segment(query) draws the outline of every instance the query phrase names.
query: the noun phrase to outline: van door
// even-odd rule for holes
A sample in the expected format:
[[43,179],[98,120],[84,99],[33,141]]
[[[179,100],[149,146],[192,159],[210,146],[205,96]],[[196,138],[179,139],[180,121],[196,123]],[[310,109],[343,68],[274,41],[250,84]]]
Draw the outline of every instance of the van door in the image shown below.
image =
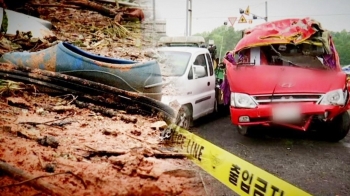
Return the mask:
[[[210,112],[213,111],[215,98],[215,79],[212,68],[210,69],[209,63],[205,54],[199,54],[194,58],[194,62],[192,66],[192,77],[189,77],[189,85],[192,90],[192,94],[194,102],[193,107],[193,120],[205,115]],[[197,66],[205,71],[197,76],[195,70]],[[211,66],[212,67],[212,63]]]
[[210,55],[211,54],[206,53],[207,60],[208,64],[209,74],[209,84],[211,85],[207,85],[207,88],[208,92],[211,92],[211,99],[209,101],[208,112],[210,113],[214,111],[214,105],[216,97],[215,98],[216,92],[215,93],[216,83],[216,77],[214,73],[213,61]]

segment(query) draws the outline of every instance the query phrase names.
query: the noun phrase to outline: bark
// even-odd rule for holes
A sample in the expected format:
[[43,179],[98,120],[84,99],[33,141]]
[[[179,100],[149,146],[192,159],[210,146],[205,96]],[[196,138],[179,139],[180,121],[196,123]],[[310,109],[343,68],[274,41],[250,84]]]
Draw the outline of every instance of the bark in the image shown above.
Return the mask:
[[143,11],[141,9],[137,8],[125,8],[125,11],[123,12],[124,17],[135,18],[136,18],[140,21],[143,21],[145,17]]
[[94,105],[80,101],[76,100],[75,99],[74,104],[77,106],[83,108],[87,108],[97,113],[100,113],[109,117],[112,117],[117,116],[118,112],[113,110],[114,109],[111,109],[99,106]]
[[[85,146],[90,149],[86,151],[88,151],[88,155],[84,156],[86,158],[90,158],[96,156],[117,156],[129,153],[131,151],[123,150],[112,150],[114,151],[106,150],[101,150],[95,149],[89,146],[85,145]],[[186,156],[186,154],[174,152],[168,151],[170,152],[162,152],[158,150],[157,150],[158,152],[153,151],[151,152],[152,156],[156,157],[157,158],[185,158]],[[146,156],[148,156],[151,155],[145,152],[143,155]]]
[[127,151],[121,150],[108,151],[104,150],[93,150],[89,151],[89,152],[87,156],[84,156],[84,158],[89,158],[97,156],[103,157],[101,156],[117,156],[122,155],[127,153]]
[[47,7],[58,7],[69,8],[73,8],[77,9],[82,7],[81,6],[73,5],[57,4],[40,4],[32,3],[30,4],[34,6]]
[[66,3],[64,4],[71,4],[80,6],[85,7],[98,12],[104,15],[110,16],[114,16],[118,13],[108,8],[97,3],[92,2],[84,0],[69,0],[64,2]]
[[128,112],[133,113],[139,113],[143,115],[152,115],[156,114],[163,118],[164,121],[168,123],[173,122],[175,118],[175,112],[173,109],[157,100],[131,92],[119,89],[118,88],[87,80],[59,73],[35,69],[31,69],[26,67],[18,70],[10,65],[3,64],[0,68],[0,77],[22,82],[35,84],[51,88],[55,90],[60,90],[63,92],[67,92],[76,94],[82,99],[105,105],[110,107],[124,109]]

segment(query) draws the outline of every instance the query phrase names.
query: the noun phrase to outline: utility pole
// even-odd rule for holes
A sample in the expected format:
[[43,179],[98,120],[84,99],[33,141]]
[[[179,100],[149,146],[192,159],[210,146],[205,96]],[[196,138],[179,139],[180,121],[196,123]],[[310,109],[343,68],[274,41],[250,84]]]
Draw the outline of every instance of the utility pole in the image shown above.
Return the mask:
[[189,36],[191,36],[192,32],[192,0],[189,0],[190,7],[188,11],[189,11],[190,16],[189,27]]
[[267,1],[265,1],[265,21],[268,22],[268,12]]
[[221,39],[222,37],[221,42],[221,43],[219,55],[219,63],[221,61],[221,57],[223,45],[224,35],[222,35]]
[[155,15],[156,11],[155,8],[156,10],[155,5],[155,0],[153,0],[153,7],[152,5],[153,9],[153,39],[155,39],[156,35],[155,37],[156,33],[156,24],[155,26],[156,20],[156,13]]
[[191,35],[192,25],[192,0],[186,0],[186,35],[189,36]]
[[189,7],[188,2],[188,0],[184,0],[186,1],[186,32],[185,33],[187,37],[188,33],[188,23],[189,19],[188,16],[189,18],[188,14],[189,16],[188,11]]
[[[219,55],[219,63],[221,61],[222,57],[221,57],[223,45],[224,37],[224,35],[222,35],[221,39],[221,43]],[[227,32],[227,25],[226,27],[227,24],[228,23],[224,23],[224,24],[226,28],[225,29]]]

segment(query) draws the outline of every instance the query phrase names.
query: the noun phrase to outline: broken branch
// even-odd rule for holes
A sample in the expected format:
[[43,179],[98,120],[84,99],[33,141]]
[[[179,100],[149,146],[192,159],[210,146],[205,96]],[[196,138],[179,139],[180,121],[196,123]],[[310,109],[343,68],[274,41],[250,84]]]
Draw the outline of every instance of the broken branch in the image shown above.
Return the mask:
[[122,155],[127,153],[127,151],[123,150],[115,150],[111,151],[103,150],[94,149],[94,148],[87,145],[84,146],[88,148],[91,150],[85,150],[89,152],[89,154],[84,158],[88,158],[96,156],[117,156]]
[[159,143],[154,142],[150,142],[143,139],[139,138],[127,133],[122,133],[129,137],[133,139],[135,139],[141,142],[147,143],[151,145],[155,145]]
[[[90,149],[89,150],[85,150],[89,153],[85,158],[89,158],[95,156],[117,156],[129,153],[129,151],[118,149],[120,150],[102,150],[94,149],[94,148],[87,145],[84,146]],[[188,155],[183,153],[169,152],[151,152],[152,156],[153,156],[157,158],[184,158]],[[145,156],[149,156],[150,155],[146,153],[142,154]]]
[[60,7],[69,8],[73,8],[77,9],[81,7],[79,6],[73,5],[57,4],[40,4],[32,3],[30,4],[34,6],[47,7]]
[[89,8],[100,13],[104,15],[110,16],[114,16],[118,13],[106,7],[96,3],[87,1],[75,0],[69,0],[64,2],[67,3],[72,4]]
[[80,98],[102,105],[114,106],[112,108],[125,108],[128,113],[147,115],[155,114],[155,112],[159,112],[163,113],[162,117],[165,122],[170,123],[174,121],[175,117],[175,113],[173,109],[157,100],[148,97],[143,94],[122,90],[115,87],[67,75],[43,70],[33,69],[26,67],[20,67],[16,68],[12,65],[3,64],[7,66],[4,67],[0,66],[0,76],[4,76],[10,79],[15,78],[18,76],[25,76],[24,79],[27,83],[32,83],[40,85],[40,86],[49,87],[54,90],[79,94]]
[[16,186],[21,185],[34,180],[46,177],[48,177],[64,174],[70,174],[76,177],[81,181],[82,181],[83,184],[86,189],[87,186],[84,180],[70,171],[65,171],[67,172],[63,172],[52,174],[43,175],[31,178],[32,179],[25,180],[21,182],[7,185],[0,186],[0,188],[10,187],[11,186]]
[[19,124],[28,124],[33,126],[40,125],[51,125],[47,123],[51,123],[56,121],[63,120],[69,117],[70,116],[67,116],[57,119],[44,122],[19,122]]
[[95,112],[96,112],[100,113],[109,117],[113,117],[117,115],[119,113],[113,110],[114,109],[110,109],[100,106],[98,106],[83,102],[82,101],[74,100],[74,104],[78,107],[83,108],[87,108]]
[[183,153],[169,152],[162,152],[160,153],[154,153],[154,156],[157,158],[184,158],[188,155]]
[[23,181],[15,184],[0,186],[0,189],[3,188],[11,186],[20,185],[26,183],[30,184],[30,185],[39,190],[41,190],[45,192],[46,193],[56,196],[61,196],[70,195],[69,193],[51,184],[47,183],[40,179],[38,179],[46,176],[44,176],[34,177],[30,174],[5,162],[1,161],[0,162],[0,171],[2,171],[6,173],[10,176],[17,180],[25,180]]

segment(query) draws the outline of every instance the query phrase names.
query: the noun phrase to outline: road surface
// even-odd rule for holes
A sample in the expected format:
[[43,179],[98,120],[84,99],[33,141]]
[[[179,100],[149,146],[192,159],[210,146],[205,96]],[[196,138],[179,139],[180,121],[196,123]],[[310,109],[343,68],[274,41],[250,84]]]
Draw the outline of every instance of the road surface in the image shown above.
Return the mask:
[[[308,133],[280,128],[262,130],[262,136],[251,138],[240,135],[237,130],[231,123],[229,115],[218,117],[208,116],[198,120],[194,123],[193,132],[216,145],[290,183],[313,195],[334,196],[344,196],[350,194],[350,134],[338,143],[330,143],[319,137],[314,133]],[[227,196],[236,195],[222,184],[205,173],[204,181],[208,190],[208,195],[223,195]]]

